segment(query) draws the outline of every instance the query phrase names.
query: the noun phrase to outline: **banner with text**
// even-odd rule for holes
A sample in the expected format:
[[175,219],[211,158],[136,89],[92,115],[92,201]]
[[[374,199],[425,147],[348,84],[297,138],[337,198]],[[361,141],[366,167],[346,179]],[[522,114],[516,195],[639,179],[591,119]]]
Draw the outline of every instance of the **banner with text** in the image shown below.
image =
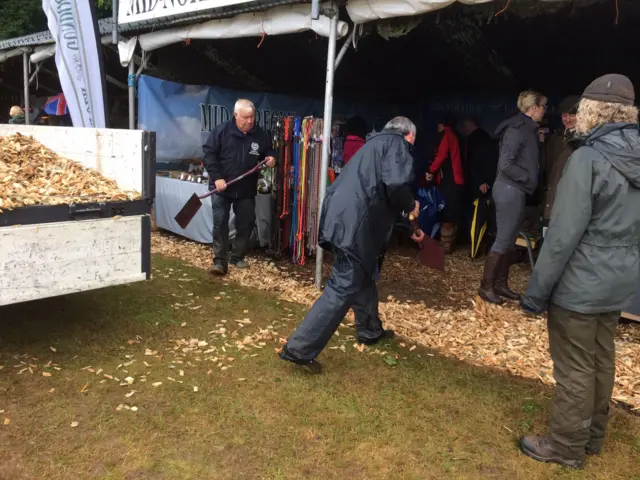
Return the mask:
[[122,25],[127,24],[133,24],[154,19],[191,13],[204,13],[213,9],[241,4],[258,4],[259,2],[255,0],[149,0],[119,0],[118,7],[118,23]]
[[68,108],[74,127],[106,128],[105,76],[103,71],[101,45],[97,33],[97,23],[92,0],[43,0],[43,9],[47,17],[49,29],[56,43],[55,59],[61,86],[66,99]]
[[[271,122],[276,117],[285,115],[312,116],[321,117],[323,114],[324,99],[279,94],[248,92],[208,86],[185,85],[142,75],[139,80],[138,89],[138,128],[157,132],[156,157],[158,162],[167,163],[203,159],[202,146],[211,131],[215,126],[232,118],[234,104],[238,98],[247,98],[256,105],[256,122],[267,130],[271,129]],[[402,107],[396,104],[386,107],[335,100],[333,111],[334,119],[345,119],[355,114],[363,118],[376,128],[381,128],[388,119],[398,114]]]

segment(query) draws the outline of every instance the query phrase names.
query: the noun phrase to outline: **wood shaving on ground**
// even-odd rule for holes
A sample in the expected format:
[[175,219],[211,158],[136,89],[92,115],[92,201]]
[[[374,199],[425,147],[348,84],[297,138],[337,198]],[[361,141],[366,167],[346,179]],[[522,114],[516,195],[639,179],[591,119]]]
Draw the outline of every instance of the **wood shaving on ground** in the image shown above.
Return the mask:
[[[543,317],[531,317],[523,313],[516,302],[508,302],[501,306],[489,305],[478,298],[476,293],[482,271],[483,259],[471,260],[466,250],[461,250],[446,258],[446,268],[444,274],[416,265],[414,251],[398,250],[389,253],[385,259],[378,287],[380,296],[379,312],[386,328],[392,328],[399,334],[413,342],[474,365],[493,368],[553,385],[552,362],[549,354],[546,322]],[[231,269],[227,278],[244,286],[272,292],[283,300],[310,306],[321,294],[313,285],[314,261],[302,266],[293,265],[286,260],[277,263],[264,257],[247,259],[251,267],[246,270]],[[640,408],[640,327],[635,325],[620,325],[616,341],[616,381],[613,398],[617,402]],[[186,240],[164,233],[153,233],[152,248],[155,253],[178,258],[193,266],[207,270],[211,265],[212,255],[211,247]],[[530,273],[528,265],[519,264],[512,267],[511,287],[524,292]],[[329,275],[330,265],[324,264],[324,279]]]
[[76,162],[63,158],[31,137],[16,134],[11,136],[0,137],[0,212],[26,206],[43,205],[61,205],[94,202],[135,200],[141,197],[138,192],[120,190],[115,181],[105,178],[97,171],[87,168]]

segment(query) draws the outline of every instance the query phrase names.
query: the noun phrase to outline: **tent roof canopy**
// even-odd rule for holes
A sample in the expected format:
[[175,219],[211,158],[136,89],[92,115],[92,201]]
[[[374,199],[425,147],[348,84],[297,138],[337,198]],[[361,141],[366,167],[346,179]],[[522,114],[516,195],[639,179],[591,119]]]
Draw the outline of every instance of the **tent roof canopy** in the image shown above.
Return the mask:
[[[141,31],[146,31],[160,27],[175,26],[213,19],[230,17],[238,14],[259,11],[277,6],[303,3],[307,0],[259,0],[247,5],[239,5],[219,8],[200,14],[191,14],[187,16],[174,16],[154,18],[133,24],[120,25],[118,29],[120,34],[136,34]],[[0,51],[11,49],[18,47],[36,46],[55,43],[51,34],[48,30],[15,38],[0,40]],[[111,34],[113,27],[113,22],[111,18],[99,19],[98,23],[101,35]]]

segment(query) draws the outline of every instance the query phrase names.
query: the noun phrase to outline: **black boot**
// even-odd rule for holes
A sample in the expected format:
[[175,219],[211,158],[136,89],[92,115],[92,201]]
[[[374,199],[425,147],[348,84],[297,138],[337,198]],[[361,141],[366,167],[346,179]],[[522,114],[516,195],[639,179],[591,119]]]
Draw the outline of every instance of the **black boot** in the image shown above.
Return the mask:
[[479,292],[478,291],[480,297],[487,302],[500,305],[503,301],[494,289],[496,279],[497,269],[501,260],[502,255],[495,252],[489,252],[486,258],[484,267],[483,276],[480,287]]
[[508,285],[508,280],[512,256],[508,253],[503,255],[498,265],[494,290],[497,294],[510,300],[519,301],[521,297],[519,294],[511,290]]

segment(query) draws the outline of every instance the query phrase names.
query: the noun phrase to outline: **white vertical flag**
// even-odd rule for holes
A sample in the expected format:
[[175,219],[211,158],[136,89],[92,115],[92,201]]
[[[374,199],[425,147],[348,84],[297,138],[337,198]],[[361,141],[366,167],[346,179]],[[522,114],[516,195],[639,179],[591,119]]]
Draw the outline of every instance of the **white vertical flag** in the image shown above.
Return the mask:
[[56,53],[55,58],[60,81],[74,127],[106,128],[106,94],[101,47],[93,0],[43,0],[43,9],[48,19],[48,25],[56,44]]

